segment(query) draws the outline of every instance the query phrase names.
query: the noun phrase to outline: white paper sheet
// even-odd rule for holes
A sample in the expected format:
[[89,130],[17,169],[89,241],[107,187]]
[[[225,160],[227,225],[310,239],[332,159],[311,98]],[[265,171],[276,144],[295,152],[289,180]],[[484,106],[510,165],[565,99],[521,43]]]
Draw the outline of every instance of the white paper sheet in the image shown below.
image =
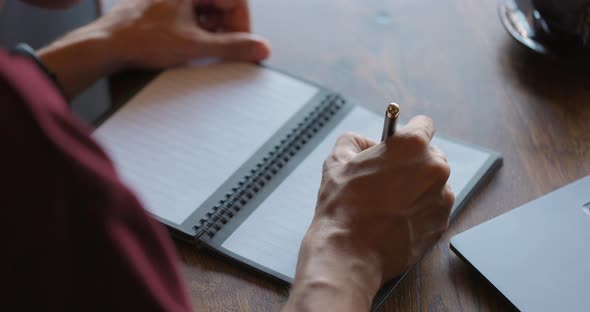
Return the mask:
[[[300,243],[313,217],[318,189],[320,185],[322,166],[324,160],[331,150],[338,136],[343,132],[352,131],[368,137],[379,139],[382,132],[382,117],[357,106],[331,133],[249,217],[222,243],[223,247],[239,255],[284,275],[290,278],[294,278],[296,264]],[[489,154],[446,140],[435,138],[432,143],[445,152],[452,170],[449,183],[456,194],[460,193],[488,158]]]
[[112,158],[122,179],[133,189],[148,210],[161,218],[180,224],[236,170],[294,114],[318,92],[317,88],[282,74],[250,64],[238,63],[217,63],[167,71],[157,78],[97,129],[94,135]]

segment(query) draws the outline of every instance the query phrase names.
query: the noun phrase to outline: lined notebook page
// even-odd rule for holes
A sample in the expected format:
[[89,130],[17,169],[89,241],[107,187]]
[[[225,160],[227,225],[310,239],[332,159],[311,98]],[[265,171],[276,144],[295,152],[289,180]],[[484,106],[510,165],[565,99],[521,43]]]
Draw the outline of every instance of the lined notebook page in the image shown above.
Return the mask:
[[[296,264],[300,243],[313,217],[318,190],[320,183],[323,162],[331,150],[338,136],[343,132],[352,131],[368,137],[377,138],[381,135],[383,118],[361,107],[356,107],[330,134],[234,232],[222,243],[222,247],[290,278],[294,278]],[[447,140],[435,138],[432,143],[442,149],[447,155],[452,171],[449,183],[456,194],[461,193],[471,179],[490,156],[486,153]]]
[[197,208],[266,141],[295,113],[317,93],[317,88],[274,71],[250,64],[238,63],[215,63],[172,70],[163,73],[98,128],[94,134],[112,158],[121,177],[136,193],[143,204],[151,213],[179,225]]

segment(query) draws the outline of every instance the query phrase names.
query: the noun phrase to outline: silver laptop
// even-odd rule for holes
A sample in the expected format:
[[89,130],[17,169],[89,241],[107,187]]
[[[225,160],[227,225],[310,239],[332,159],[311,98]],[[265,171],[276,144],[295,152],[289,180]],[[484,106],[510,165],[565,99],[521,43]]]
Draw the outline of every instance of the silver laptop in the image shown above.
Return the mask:
[[520,311],[590,311],[590,296],[588,292],[590,285],[590,176],[566,186],[460,234],[451,239],[451,248],[462,258],[469,263],[511,301]]

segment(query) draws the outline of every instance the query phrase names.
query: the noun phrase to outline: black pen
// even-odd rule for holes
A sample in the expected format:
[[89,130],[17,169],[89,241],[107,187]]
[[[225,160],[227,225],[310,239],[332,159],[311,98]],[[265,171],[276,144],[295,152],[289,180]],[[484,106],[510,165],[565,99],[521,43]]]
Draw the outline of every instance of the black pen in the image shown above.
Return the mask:
[[395,134],[397,122],[399,115],[399,105],[395,103],[390,103],[387,108],[385,115],[384,125],[382,135],[382,142],[388,138]]

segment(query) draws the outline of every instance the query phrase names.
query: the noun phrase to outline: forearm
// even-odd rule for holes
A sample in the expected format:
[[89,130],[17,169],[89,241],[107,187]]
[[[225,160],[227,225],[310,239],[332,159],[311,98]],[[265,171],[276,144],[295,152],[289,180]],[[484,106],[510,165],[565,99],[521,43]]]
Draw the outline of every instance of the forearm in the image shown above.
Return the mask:
[[308,232],[301,248],[296,276],[288,302],[284,307],[284,311],[369,311],[373,298],[381,283],[379,267],[376,258],[367,253],[363,258],[352,254],[347,241],[339,230],[315,224]]
[[59,39],[38,51],[38,56],[50,71],[56,75],[58,82],[62,87],[67,98],[70,99],[76,96],[93,83],[99,79],[121,69],[125,64],[115,50],[113,38],[108,28],[100,20],[74,31]]

